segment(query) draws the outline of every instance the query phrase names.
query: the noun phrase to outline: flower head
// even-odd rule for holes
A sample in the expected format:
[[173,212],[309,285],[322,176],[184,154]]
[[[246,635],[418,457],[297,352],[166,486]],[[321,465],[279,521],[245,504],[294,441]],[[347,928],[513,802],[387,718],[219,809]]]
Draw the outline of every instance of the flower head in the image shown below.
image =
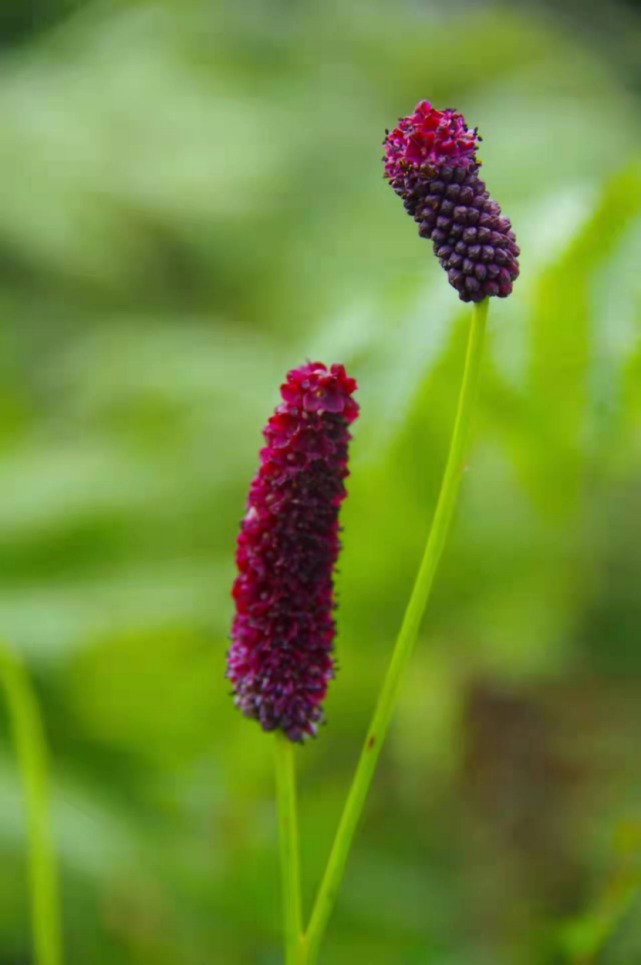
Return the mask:
[[309,363],[289,372],[281,390],[282,400],[263,431],[267,445],[260,452],[260,467],[250,486],[247,510],[238,538],[236,558],[238,573],[233,589],[236,609],[228,658],[228,676],[232,682],[236,704],[247,716],[255,718],[265,730],[281,729],[293,742],[314,734],[323,716],[321,705],[334,672],[333,641],[335,636],[333,570],[339,551],[339,507],[346,494],[348,427],[358,414],[358,406],[352,397],[357,382],[347,376],[343,366]]
[[475,155],[480,138],[476,130],[469,129],[462,115],[450,109],[438,111],[427,101],[421,101],[411,115],[400,120],[398,126],[385,137],[385,175],[395,192],[403,198],[406,209],[418,223],[420,235],[432,239],[435,253],[462,301],[479,301],[492,296],[505,297],[511,293],[514,281],[519,275],[518,260],[519,250],[509,219],[502,216],[500,206],[491,199],[483,181],[479,176],[480,163]]

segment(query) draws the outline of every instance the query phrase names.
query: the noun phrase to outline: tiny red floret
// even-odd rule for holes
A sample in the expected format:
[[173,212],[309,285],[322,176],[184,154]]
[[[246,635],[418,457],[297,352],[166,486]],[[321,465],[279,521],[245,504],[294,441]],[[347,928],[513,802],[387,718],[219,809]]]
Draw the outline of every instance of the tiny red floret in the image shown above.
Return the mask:
[[281,390],[282,400],[263,432],[267,444],[260,452],[260,467],[250,487],[247,510],[238,538],[236,558],[238,573],[233,589],[236,609],[228,658],[228,676],[232,683],[237,706],[267,731],[280,729],[294,742],[314,734],[323,718],[322,703],[334,673],[333,642],[335,637],[333,571],[339,550],[339,507],[346,494],[348,444],[351,437],[348,428],[359,412],[353,397],[357,382],[346,375],[344,366],[309,363],[289,372]]

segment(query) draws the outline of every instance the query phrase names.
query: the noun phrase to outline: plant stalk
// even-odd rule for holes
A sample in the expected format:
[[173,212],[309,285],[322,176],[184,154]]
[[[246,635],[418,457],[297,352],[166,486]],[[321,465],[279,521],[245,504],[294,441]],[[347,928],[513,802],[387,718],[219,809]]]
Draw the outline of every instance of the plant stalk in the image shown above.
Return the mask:
[[25,668],[8,647],[0,642],[0,688],[4,688],[16,748],[18,763],[23,783],[28,836],[34,958],[36,965],[62,965],[63,950],[57,862],[49,815],[50,801],[48,755],[44,730],[36,696]]
[[295,765],[295,745],[279,731],[275,737],[275,767],[278,807],[284,931],[285,959],[286,965],[296,965],[302,934],[302,920],[300,874]]
[[373,717],[365,740],[329,858],[324,877],[319,889],[308,929],[304,937],[297,965],[315,965],[321,942],[339,890],[348,855],[400,691],[401,685],[414,647],[452,519],[462,474],[465,468],[465,458],[478,385],[488,307],[488,299],[475,306],[468,339],[466,358],[457,411],[449,453],[431,529],[424,553]]

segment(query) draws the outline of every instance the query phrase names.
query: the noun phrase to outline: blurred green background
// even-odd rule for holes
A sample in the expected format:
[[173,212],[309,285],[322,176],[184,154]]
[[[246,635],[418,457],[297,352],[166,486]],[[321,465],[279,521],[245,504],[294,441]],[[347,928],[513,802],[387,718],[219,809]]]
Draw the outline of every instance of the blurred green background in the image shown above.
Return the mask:
[[[282,960],[271,741],[235,711],[224,679],[235,536],[265,423],[285,371],[308,357],[345,363],[361,384],[339,580],[339,672],[327,704],[328,727],[300,752],[305,901],[310,906],[423,545],[444,461],[460,375],[467,315],[380,172],[382,132],[422,97],[459,109],[482,131],[485,179],[515,226],[522,249],[522,275],[510,300],[493,303],[474,453],[431,607],[350,863],[322,960],[326,965],[632,965],[641,961],[640,903],[633,892],[641,854],[641,63],[641,11],[633,5],[446,4],[382,0],[96,3],[2,0],[0,36],[0,631],[27,661],[42,702],[55,773],[55,829],[61,852],[68,965],[276,965]],[[0,710],[0,964],[31,963],[23,807],[4,708]],[[589,950],[611,921],[614,933],[597,957]]]

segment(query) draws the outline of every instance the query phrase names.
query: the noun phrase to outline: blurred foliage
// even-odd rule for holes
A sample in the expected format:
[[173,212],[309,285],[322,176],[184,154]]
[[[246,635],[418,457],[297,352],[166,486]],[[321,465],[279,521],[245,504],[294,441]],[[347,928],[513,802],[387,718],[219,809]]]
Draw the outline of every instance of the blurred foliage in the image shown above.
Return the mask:
[[[55,824],[62,854],[69,961],[106,965],[273,965],[280,961],[276,834],[269,740],[234,711],[224,677],[235,535],[266,419],[286,369],[308,357],[345,361],[361,385],[339,581],[340,671],[327,704],[329,727],[300,753],[305,896],[311,902],[427,531],[444,460],[461,369],[466,314],[381,176],[380,147],[384,129],[423,96],[460,108],[482,130],[486,179],[519,233],[524,271],[511,300],[493,305],[475,450],[421,643],[352,857],[323,960],[334,965],[555,965],[607,941],[598,961],[611,965],[641,961],[636,887],[609,905],[608,885],[622,861],[611,844],[616,829],[639,821],[641,479],[641,141],[638,97],[610,47],[531,7],[375,2],[111,3],[22,3],[4,2],[0,97],[0,311],[0,628],[28,660],[41,697],[55,761]],[[0,963],[29,962],[24,821],[4,713],[0,709]]]

